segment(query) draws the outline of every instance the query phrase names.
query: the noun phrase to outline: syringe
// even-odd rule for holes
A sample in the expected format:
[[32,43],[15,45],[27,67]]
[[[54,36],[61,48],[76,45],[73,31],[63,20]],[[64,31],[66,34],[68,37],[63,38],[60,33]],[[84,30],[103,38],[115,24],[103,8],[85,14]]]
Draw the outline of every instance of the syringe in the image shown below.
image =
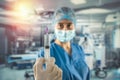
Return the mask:
[[49,38],[48,29],[47,27],[45,32],[44,39],[44,56],[46,60],[49,60],[50,56],[50,46],[49,48],[50,43]]

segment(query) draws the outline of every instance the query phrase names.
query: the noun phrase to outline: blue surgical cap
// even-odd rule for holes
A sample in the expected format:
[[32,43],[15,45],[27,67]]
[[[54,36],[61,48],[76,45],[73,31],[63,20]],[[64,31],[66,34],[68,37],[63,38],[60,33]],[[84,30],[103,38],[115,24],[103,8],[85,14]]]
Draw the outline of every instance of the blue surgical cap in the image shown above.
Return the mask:
[[61,7],[57,9],[56,10],[53,16],[53,25],[57,24],[59,21],[60,23],[60,21],[65,19],[66,20],[70,20],[76,27],[76,20],[74,11],[70,8],[68,7]]

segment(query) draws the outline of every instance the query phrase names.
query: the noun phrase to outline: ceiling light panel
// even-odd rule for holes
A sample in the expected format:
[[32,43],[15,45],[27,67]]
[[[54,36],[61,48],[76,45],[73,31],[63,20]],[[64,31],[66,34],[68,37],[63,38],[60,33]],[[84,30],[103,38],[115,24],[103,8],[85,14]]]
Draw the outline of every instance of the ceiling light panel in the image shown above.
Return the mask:
[[88,9],[82,10],[76,13],[79,14],[99,14],[110,13],[111,11],[111,10],[99,8],[90,8],[92,9]]
[[85,4],[86,2],[86,0],[71,0],[72,3],[77,5],[80,4]]

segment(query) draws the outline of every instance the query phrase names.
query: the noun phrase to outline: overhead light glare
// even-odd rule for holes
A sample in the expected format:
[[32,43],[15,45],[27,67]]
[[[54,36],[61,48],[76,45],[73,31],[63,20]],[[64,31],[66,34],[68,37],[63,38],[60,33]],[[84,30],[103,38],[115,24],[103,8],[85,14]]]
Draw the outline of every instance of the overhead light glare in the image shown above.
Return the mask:
[[16,1],[12,7],[13,7],[13,10],[12,11],[18,14],[18,18],[27,18],[34,14],[34,9],[32,1],[24,0],[19,0],[17,1]]
[[90,8],[92,9],[88,9],[82,10],[76,13],[79,14],[102,14],[112,12],[110,10],[99,8]]
[[15,0],[6,0],[4,1],[10,2],[17,1]]
[[72,3],[77,5],[80,4],[85,4],[86,2],[86,0],[71,0]]

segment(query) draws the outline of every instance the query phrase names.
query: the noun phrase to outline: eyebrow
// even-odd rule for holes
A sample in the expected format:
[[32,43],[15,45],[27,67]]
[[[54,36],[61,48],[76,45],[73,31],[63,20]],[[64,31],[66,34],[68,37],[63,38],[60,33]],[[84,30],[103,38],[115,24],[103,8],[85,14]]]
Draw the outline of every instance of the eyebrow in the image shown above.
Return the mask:
[[72,24],[72,22],[68,22],[70,23],[57,23],[60,24]]

